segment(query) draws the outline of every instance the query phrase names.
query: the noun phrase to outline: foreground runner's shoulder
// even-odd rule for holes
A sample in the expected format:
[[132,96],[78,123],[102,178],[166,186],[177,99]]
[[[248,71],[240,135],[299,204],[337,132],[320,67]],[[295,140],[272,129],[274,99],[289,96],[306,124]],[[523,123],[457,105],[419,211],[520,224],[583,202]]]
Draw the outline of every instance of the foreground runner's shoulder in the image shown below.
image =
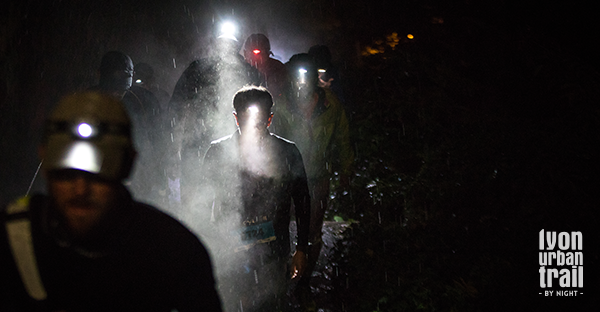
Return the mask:
[[23,214],[27,214],[29,210],[30,197],[28,196],[24,196],[14,201],[7,205],[5,210],[4,211],[4,212],[9,219],[20,218],[26,216]]
[[38,301],[44,300],[48,297],[40,275],[34,250],[31,226],[31,222],[28,215],[29,209],[29,196],[20,198],[8,205],[6,211],[7,219],[5,223],[5,227],[8,241],[12,254],[23,284],[29,296]]

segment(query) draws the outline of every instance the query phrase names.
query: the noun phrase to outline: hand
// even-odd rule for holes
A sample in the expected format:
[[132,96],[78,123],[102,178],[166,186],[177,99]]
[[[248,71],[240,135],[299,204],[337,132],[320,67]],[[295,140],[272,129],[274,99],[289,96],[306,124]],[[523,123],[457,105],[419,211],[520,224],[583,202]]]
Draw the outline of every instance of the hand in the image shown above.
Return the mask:
[[335,79],[331,78],[330,78],[326,81],[319,77],[319,79],[318,83],[319,87],[326,88],[330,88],[333,80]]
[[291,279],[296,279],[301,277],[305,270],[307,263],[307,258],[305,253],[301,251],[296,251],[294,255],[293,255],[291,267]]

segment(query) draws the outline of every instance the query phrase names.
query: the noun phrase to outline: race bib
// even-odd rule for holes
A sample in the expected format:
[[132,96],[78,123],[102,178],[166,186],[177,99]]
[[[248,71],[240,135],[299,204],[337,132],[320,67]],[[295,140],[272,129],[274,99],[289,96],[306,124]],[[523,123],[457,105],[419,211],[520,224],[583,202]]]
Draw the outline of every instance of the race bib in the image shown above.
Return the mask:
[[239,246],[235,248],[235,252],[248,249],[255,245],[270,242],[276,240],[275,231],[274,232],[273,221],[267,222],[249,225],[238,229],[235,232],[235,236],[236,235],[240,238],[240,242]]

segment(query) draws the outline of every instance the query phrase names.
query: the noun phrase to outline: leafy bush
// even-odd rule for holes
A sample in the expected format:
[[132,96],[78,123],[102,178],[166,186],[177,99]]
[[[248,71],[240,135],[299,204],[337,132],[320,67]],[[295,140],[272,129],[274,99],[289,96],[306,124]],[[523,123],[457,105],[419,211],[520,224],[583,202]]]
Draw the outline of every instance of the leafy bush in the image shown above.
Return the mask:
[[[478,34],[499,39],[480,46],[480,54],[468,54],[467,43],[450,37],[417,44],[409,43],[390,49],[378,48],[376,54],[364,56],[364,66],[349,70],[348,76],[353,84],[352,135],[356,151],[355,175],[350,194],[336,193],[328,217],[339,216],[356,221],[336,248],[337,253],[332,262],[342,273],[336,279],[336,295],[345,311],[487,311],[491,310],[539,308],[539,301],[531,300],[523,305],[514,300],[505,300],[507,293],[536,293],[536,233],[542,228],[589,230],[596,218],[589,171],[598,172],[592,147],[598,144],[598,110],[592,105],[598,99],[598,78],[576,63],[565,61],[551,50],[530,48],[528,35],[515,39],[502,33],[489,33],[489,29]],[[493,50],[494,62],[479,56]],[[557,132],[556,123],[570,128]],[[597,261],[598,252],[594,251],[591,261]],[[564,208],[575,212],[565,216]],[[534,278],[524,280],[523,273]]]

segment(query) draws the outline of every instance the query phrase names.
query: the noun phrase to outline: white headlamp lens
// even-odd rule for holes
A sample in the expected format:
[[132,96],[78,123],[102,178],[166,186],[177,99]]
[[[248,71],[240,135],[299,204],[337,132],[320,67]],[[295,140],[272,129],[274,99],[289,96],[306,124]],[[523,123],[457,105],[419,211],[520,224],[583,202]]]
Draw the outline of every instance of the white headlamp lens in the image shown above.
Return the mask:
[[224,22],[221,27],[221,35],[224,36],[234,36],[236,32],[236,27],[234,23],[230,22]]
[[86,123],[82,123],[77,126],[77,133],[80,137],[84,138],[88,138],[94,134],[94,132],[93,127]]

